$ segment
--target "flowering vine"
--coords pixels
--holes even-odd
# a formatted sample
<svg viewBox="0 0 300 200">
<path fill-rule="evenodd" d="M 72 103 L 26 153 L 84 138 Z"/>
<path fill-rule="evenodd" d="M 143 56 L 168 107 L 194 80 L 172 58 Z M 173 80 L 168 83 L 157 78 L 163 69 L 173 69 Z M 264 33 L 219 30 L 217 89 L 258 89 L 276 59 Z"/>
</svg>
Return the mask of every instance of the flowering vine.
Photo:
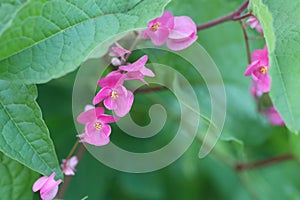
<svg viewBox="0 0 300 200">
<path fill-rule="evenodd" d="M 106 145 L 110 142 L 111 128 L 110 124 L 115 122 L 129 113 L 132 107 L 134 100 L 134 92 L 126 88 L 126 82 L 133 80 L 138 80 L 147 85 L 148 85 L 144 78 L 155 76 L 154 72 L 145 66 L 148 60 L 148 56 L 144 55 L 132 63 L 127 63 L 127 58 L 132 52 L 124 48 L 117 41 L 110 49 L 108 55 L 111 56 L 111 64 L 118 68 L 109 73 L 104 77 L 100 78 L 97 83 L 100 89 L 93 99 L 93 105 L 87 105 L 82 113 L 77 117 L 77 121 L 85 126 L 82 134 L 77 135 L 80 143 L 87 143 L 96 146 L 101 146 Z M 236 21 L 240 21 L 245 18 L 249 17 L 246 23 L 252 28 L 255 28 L 259 33 L 263 34 L 263 30 L 257 18 L 250 13 L 242 15 L 243 11 L 247 8 L 249 2 L 247 0 L 239 9 L 228 15 L 202 25 L 197 26 L 191 18 L 187 16 L 174 16 L 170 11 L 164 11 L 162 16 L 149 21 L 146 29 L 141 32 L 144 39 L 150 39 L 154 45 L 159 46 L 166 44 L 169 49 L 177 51 L 187 48 L 195 42 L 198 38 L 197 31 L 231 20 Z M 255 99 L 258 99 L 270 91 L 271 83 L 271 79 L 268 73 L 270 68 L 267 45 L 262 49 L 254 50 L 251 56 L 250 63 L 244 74 L 246 76 L 251 76 L 252 80 L 250 88 L 250 92 Z M 40 195 L 43 200 L 50 200 L 54 198 L 58 191 L 58 186 L 63 180 L 54 181 L 56 175 L 54 172 L 49 176 L 40 177 L 34 184 L 32 188 L 34 192 L 40 191 Z M 263 115 L 268 118 L 269 122 L 274 125 L 284 125 L 284 122 L 275 108 L 271 105 L 262 111 Z M 75 156 L 69 157 L 63 160 L 61 165 L 64 175 L 75 175 L 75 168 L 80 160 Z M 238 164 L 235 169 L 239 170 L 247 168 L 247 165 Z M 106 110 L 113 111 L 114 115 L 105 114 Z M 147 92 L 156 90 L 144 90 Z M 76 147 L 78 143 L 74 145 Z"/>
</svg>

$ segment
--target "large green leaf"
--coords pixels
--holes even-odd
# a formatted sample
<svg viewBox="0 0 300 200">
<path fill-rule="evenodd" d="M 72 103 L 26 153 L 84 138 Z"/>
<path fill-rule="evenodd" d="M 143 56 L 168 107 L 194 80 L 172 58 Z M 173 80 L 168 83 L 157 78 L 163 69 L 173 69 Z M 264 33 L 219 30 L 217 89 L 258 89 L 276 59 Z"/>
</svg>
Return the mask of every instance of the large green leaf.
<svg viewBox="0 0 300 200">
<path fill-rule="evenodd" d="M 35 100 L 37 96 L 37 91 L 34 85 L 15 84 L 4 81 L 0 81 L 0 133 L 0 150 L 6 155 L 32 169 L 33 170 L 45 175 L 49 175 L 54 171 L 56 172 L 59 178 L 62 178 L 62 173 L 59 166 L 52 141 L 49 136 L 49 132 L 44 122 L 41 117 L 41 112 Z"/>
<path fill-rule="evenodd" d="M 34 181 L 38 178 L 38 174 L 14 160 L 11 159 L 0 152 L 0 172 L 1 176 L 0 183 L 0 187 L 1 199 L 32 199 L 33 197 L 33 193 L 31 190 L 32 185 Z"/>
<path fill-rule="evenodd" d="M 86 59 L 92 51 L 102 43 L 113 38 L 117 38 L 116 36 L 132 30 L 144 28 L 149 20 L 161 14 L 164 7 L 170 0 L 134 0 L 130 1 L 118 0 L 89 0 L 85 1 L 75 0 L 55 0 L 51 1 L 41 0 L 32 0 L 21 8 L 15 16 L 9 26 L 5 28 L 0 36 L 0 79 L 30 83 L 43 83 L 55 78 L 62 76 L 78 67 L 80 63 Z"/>
<path fill-rule="evenodd" d="M 300 130 L 300 93 L 298 92 L 300 87 L 300 45 L 299 47 L 300 39 L 300 20 L 299 22 L 300 14 L 299 9 L 300 5 L 300 1 L 290 0 L 285 1 L 259 0 L 252 0 L 250 3 L 251 8 L 260 21 L 262 25 L 269 50 L 270 66 L 270 75 L 272 79 L 272 85 L 270 95 L 275 106 L 283 118 L 288 128 L 293 132 L 298 133 Z"/>
</svg>

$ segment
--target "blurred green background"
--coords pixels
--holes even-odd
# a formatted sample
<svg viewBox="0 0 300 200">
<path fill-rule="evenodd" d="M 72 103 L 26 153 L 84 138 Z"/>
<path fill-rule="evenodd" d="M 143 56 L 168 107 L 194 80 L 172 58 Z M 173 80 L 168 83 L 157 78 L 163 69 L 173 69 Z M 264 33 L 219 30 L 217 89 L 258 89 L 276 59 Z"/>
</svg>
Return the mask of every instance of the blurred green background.
<svg viewBox="0 0 300 200">
<path fill-rule="evenodd" d="M 241 162 L 251 162 L 274 157 L 291 152 L 293 148 L 289 141 L 290 137 L 288 131 L 285 127 L 271 127 L 265 118 L 256 112 L 256 103 L 249 93 L 250 78 L 242 76 L 248 64 L 241 26 L 238 22 L 228 22 L 212 28 L 198 32 L 198 41 L 209 53 L 217 65 L 221 73 L 225 84 L 227 96 L 227 114 L 226 123 L 221 137 L 213 152 L 203 159 L 197 158 L 201 143 L 196 139 L 182 157 L 168 167 L 154 172 L 142 174 L 133 174 L 120 172 L 105 166 L 86 151 L 80 161 L 77 171 L 65 193 L 63 198 L 69 200 L 80 199 L 86 196 L 90 199 L 120 199 L 124 200 L 171 199 L 206 199 L 211 200 L 220 199 L 224 200 L 273 199 L 300 199 L 300 184 L 299 163 L 295 161 L 289 161 L 274 165 L 241 172 L 237 172 L 232 165 Z M 65 158 L 76 140 L 76 131 L 72 115 L 72 90 L 76 75 L 76 71 L 64 77 L 38 86 L 39 92 L 38 102 L 43 112 L 43 116 L 49 128 L 54 141 L 59 160 Z M 168 90 L 155 93 L 143 94 L 136 94 L 135 100 L 131 114 L 136 123 L 142 125 L 149 123 L 148 110 L 153 103 L 158 103 L 164 105 L 167 111 L 176 116 L 168 119 L 165 127 L 158 135 L 148 139 L 137 139 L 129 136 L 119 130 L 117 126 L 113 126 L 111 140 L 122 147 L 138 152 L 145 152 L 159 148 L 169 142 L 175 134 L 178 111 L 173 111 L 172 105 L 176 105 L 176 99 Z M 172 11 L 175 16 L 184 15 L 190 16 L 198 25 L 231 12 L 240 6 L 244 2 L 240 0 L 174 0 L 168 5 L 167 10 Z M 200 77 L 193 76 L 192 67 L 172 54 L 157 52 L 149 50 L 149 58 L 175 68 L 183 73 L 192 83 L 197 94 L 202 111 L 209 116 L 210 98 L 205 85 Z M 263 40 L 251 41 L 251 50 L 263 47 Z M 249 29 L 249 34 L 255 36 L 257 32 Z M 205 130 L 205 125 L 200 128 L 199 135 Z"/>
</svg>

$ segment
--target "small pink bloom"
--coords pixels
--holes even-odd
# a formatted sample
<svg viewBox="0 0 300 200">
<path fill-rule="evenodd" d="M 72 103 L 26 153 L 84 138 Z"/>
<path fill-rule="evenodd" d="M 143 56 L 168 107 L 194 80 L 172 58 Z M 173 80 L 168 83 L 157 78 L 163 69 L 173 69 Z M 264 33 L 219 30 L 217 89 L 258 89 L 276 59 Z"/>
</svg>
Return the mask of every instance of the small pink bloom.
<svg viewBox="0 0 300 200">
<path fill-rule="evenodd" d="M 150 21 L 149 21 L 147 29 L 143 31 L 143 36 L 145 39 L 149 37 L 154 45 L 160 46 L 164 44 L 167 40 L 169 35 L 170 29 L 172 29 L 174 25 L 174 18 L 172 13 L 168 11 L 164 11 L 163 15 L 162 16 Z"/>
<path fill-rule="evenodd" d="M 58 186 L 62 181 L 63 180 L 59 180 L 55 181 L 54 178 L 56 175 L 56 173 L 54 172 L 50 175 L 50 177 L 47 176 L 43 176 L 36 180 L 32 188 L 33 192 L 36 192 L 40 190 L 40 195 L 42 200 L 53 200 L 56 195 L 58 191 Z"/>
<path fill-rule="evenodd" d="M 252 62 L 248 67 L 243 75 L 247 76 L 251 75 L 253 80 L 255 83 L 257 90 L 263 92 L 263 93 L 271 91 L 270 90 L 271 80 L 268 74 L 269 67 L 268 52 L 266 45 L 263 49 L 253 51 L 251 58 Z"/>
<path fill-rule="evenodd" d="M 278 126 L 284 126 L 285 124 L 285 123 L 281 117 L 278 112 L 274 107 L 275 106 L 270 106 L 272 107 L 266 108 L 263 112 L 264 116 L 268 118 L 269 122 L 273 125 Z"/>
<path fill-rule="evenodd" d="M 71 157 L 72 158 L 65 160 L 67 159 L 63 159 L 62 162 L 61 166 L 62 170 L 65 175 L 75 175 L 75 168 L 78 163 L 78 160 L 76 156 L 75 156 Z"/>
<path fill-rule="evenodd" d="M 112 46 L 109 53 L 109 56 L 121 57 L 121 60 L 124 61 L 125 61 L 125 54 L 131 53 L 130 51 L 123 48 L 120 44 L 116 42 L 115 45 L 116 46 Z"/>
<path fill-rule="evenodd" d="M 97 94 L 94 98 L 93 100 L 93 104 L 97 104 L 102 101 L 103 101 L 105 107 L 110 110 L 114 110 L 117 116 L 122 117 L 126 115 L 130 110 L 134 99 L 133 93 L 125 88 L 123 85 L 117 85 L 113 87 L 103 87 Z"/>
<path fill-rule="evenodd" d="M 102 146 L 108 144 L 110 140 L 109 137 L 111 130 L 110 126 L 107 124 L 110 123 L 114 122 L 118 119 L 116 117 L 104 114 L 104 108 L 102 107 L 96 107 L 98 108 L 94 108 L 87 110 L 79 115 L 77 118 L 77 121 L 82 124 L 85 124 L 85 132 L 77 137 L 81 138 L 80 142 L 84 142 L 97 146 Z"/>
<path fill-rule="evenodd" d="M 120 59 L 119 59 L 115 57 L 114 56 L 111 60 L 111 64 L 114 66 L 118 66 L 122 64 Z"/>
<path fill-rule="evenodd" d="M 181 16 L 179 17 L 174 17 L 174 28 L 171 29 L 167 42 L 167 47 L 172 50 L 176 51 L 184 49 L 188 47 L 196 41 L 198 37 L 197 36 L 197 27 L 193 20 L 190 17 L 186 16 Z"/>
<path fill-rule="evenodd" d="M 126 80 L 132 80 L 134 79 L 139 80 L 147 84 L 148 83 L 144 80 L 144 76 L 154 77 L 155 76 L 153 72 L 149 69 L 145 67 L 145 65 L 148 59 L 148 56 L 146 55 L 140 58 L 140 59 L 133 63 L 125 66 L 120 66 L 119 69 L 127 72 L 126 75 Z"/>
<path fill-rule="evenodd" d="M 263 31 L 261 26 L 257 18 L 253 16 L 251 16 L 246 22 L 252 29 L 254 28 L 260 33 L 264 32 Z"/>
</svg>

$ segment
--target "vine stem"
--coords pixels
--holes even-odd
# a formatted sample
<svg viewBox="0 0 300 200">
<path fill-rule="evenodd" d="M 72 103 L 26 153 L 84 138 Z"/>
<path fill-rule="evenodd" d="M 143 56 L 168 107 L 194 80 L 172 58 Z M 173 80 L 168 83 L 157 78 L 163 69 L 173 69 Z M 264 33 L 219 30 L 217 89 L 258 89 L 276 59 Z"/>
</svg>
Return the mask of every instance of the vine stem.
<svg viewBox="0 0 300 200">
<path fill-rule="evenodd" d="M 238 9 L 231 13 L 227 15 L 211 21 L 197 26 L 197 31 L 209 28 L 222 23 L 229 21 L 237 21 L 245 18 L 251 16 L 251 14 L 249 13 L 243 16 L 241 16 L 241 13 L 247 9 L 249 2 L 249 0 L 246 0 Z"/>
<path fill-rule="evenodd" d="M 239 172 L 246 170 L 248 170 L 256 168 L 265 167 L 271 165 L 280 163 L 286 161 L 290 160 L 294 160 L 295 158 L 296 157 L 292 154 L 288 154 L 284 155 L 268 159 L 260 161 L 253 162 L 251 163 L 239 163 L 235 165 L 235 170 Z"/>
<path fill-rule="evenodd" d="M 250 50 L 249 39 L 246 29 L 245 24 L 240 20 L 239 22 L 242 28 L 244 38 L 246 47 L 247 59 L 249 65 L 251 62 L 251 54 Z"/>
<path fill-rule="evenodd" d="M 79 162 L 82 157 L 84 153 L 85 149 L 84 145 L 81 143 L 79 143 L 79 140 L 77 140 L 69 154 L 68 157 L 72 155 L 74 152 L 77 146 L 79 145 L 78 151 L 76 152 L 76 156 Z M 62 185 L 59 190 L 59 192 L 57 196 L 58 199 L 62 199 L 62 198 L 70 183 L 71 182 L 72 176 L 65 176 L 65 179 Z"/>
</svg>

